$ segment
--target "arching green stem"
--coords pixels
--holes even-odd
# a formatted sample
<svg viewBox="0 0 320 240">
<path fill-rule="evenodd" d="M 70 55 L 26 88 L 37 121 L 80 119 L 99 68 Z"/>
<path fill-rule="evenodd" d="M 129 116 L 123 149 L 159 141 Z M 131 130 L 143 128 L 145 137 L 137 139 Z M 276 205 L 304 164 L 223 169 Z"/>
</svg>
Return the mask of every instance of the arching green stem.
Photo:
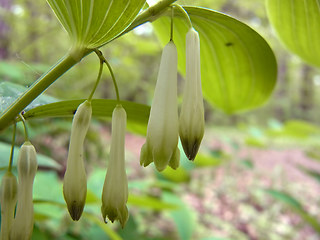
<svg viewBox="0 0 320 240">
<path fill-rule="evenodd" d="M 171 26 L 170 31 L 170 41 L 173 41 L 173 24 L 174 14 L 174 10 L 172 6 L 171 9 L 171 24 L 170 28 Z"/>
<path fill-rule="evenodd" d="M 97 79 L 93 88 L 88 98 L 88 101 L 91 101 L 92 98 L 98 85 L 100 81 L 103 69 L 103 65 L 104 61 L 99 57 L 100 63 L 99 72 L 97 78 Z M 95 51 L 97 54 L 99 56 L 97 52 L 102 55 L 102 53 L 98 50 L 96 49 Z"/>
<path fill-rule="evenodd" d="M 110 64 L 109 63 L 103 55 L 102 52 L 96 49 L 94 50 L 97 55 L 100 59 L 100 61 L 104 62 L 107 66 L 111 75 L 113 82 L 116 94 L 117 101 L 120 103 L 119 91 L 118 88 L 116 80 Z"/>
<path fill-rule="evenodd" d="M 11 149 L 9 163 L 8 167 L 8 171 L 11 172 L 13 160 L 14 152 L 15 141 L 16 133 L 16 123 L 14 123 L 13 128 L 13 133 L 12 138 Z"/>
<path fill-rule="evenodd" d="M 23 123 L 25 136 L 25 141 L 29 141 L 28 133 L 26 124 L 25 119 L 21 113 L 19 115 Z"/>
<path fill-rule="evenodd" d="M 183 7 L 178 4 L 173 4 L 172 6 L 176 8 L 181 12 L 188 23 L 189 27 L 191 28 L 193 27 L 192 22 L 188 14 Z"/>
</svg>

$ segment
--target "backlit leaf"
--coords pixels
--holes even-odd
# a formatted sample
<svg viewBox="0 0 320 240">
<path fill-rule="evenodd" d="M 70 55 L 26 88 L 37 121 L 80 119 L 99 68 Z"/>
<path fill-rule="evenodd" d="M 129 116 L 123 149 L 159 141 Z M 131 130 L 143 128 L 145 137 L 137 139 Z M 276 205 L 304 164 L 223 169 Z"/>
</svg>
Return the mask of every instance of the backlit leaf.
<svg viewBox="0 0 320 240">
<path fill-rule="evenodd" d="M 145 0 L 80 0 L 47 0 L 60 22 L 72 39 L 73 43 L 81 47 L 89 48 L 90 49 L 99 47 L 116 37 L 126 29 L 135 18 L 145 3 Z"/>
<path fill-rule="evenodd" d="M 278 36 L 287 48 L 307 62 L 320 67 L 320 45 L 318 44 L 320 40 L 320 30 L 319 26 L 320 20 L 320 4 L 319 0 L 267 0 L 266 5 L 269 18 Z"/>
<path fill-rule="evenodd" d="M 218 12 L 207 9 L 195 7 L 185 7 L 192 21 L 194 28 L 199 32 L 201 48 L 201 63 L 202 87 L 205 99 L 214 106 L 228 113 L 232 113 L 240 111 L 252 109 L 261 106 L 268 99 L 274 88 L 276 80 L 277 65 L 273 52 L 265 40 L 255 31 L 245 24 L 231 17 Z M 174 21 L 174 34 L 173 39 L 178 49 L 178 59 L 179 69 L 182 74 L 185 74 L 185 36 L 188 29 L 188 25 L 183 18 L 175 18 Z M 163 45 L 169 41 L 170 31 L 170 18 L 164 17 L 153 23 L 157 34 Z M 181 12 L 174 12 L 179 17 Z"/>
</svg>

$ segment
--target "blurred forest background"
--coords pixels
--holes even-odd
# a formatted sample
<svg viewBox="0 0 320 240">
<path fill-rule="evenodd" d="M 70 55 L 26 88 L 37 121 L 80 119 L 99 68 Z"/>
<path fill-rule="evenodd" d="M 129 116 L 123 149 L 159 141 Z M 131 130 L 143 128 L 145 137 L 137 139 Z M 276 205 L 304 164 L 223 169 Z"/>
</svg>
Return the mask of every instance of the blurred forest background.
<svg viewBox="0 0 320 240">
<path fill-rule="evenodd" d="M 64 174 L 71 123 L 71 118 L 44 119 L 28 121 L 30 138 L 39 153 L 39 167 L 34 186 L 35 212 L 35 227 L 33 239 L 150 239 L 243 240 L 320 240 L 320 132 L 319 123 L 320 73 L 318 69 L 307 64 L 286 50 L 274 33 L 267 18 L 264 0 L 205 0 L 191 1 L 185 0 L 178 3 L 207 7 L 223 12 L 244 22 L 261 34 L 272 47 L 278 62 L 278 80 L 274 93 L 266 104 L 258 109 L 235 115 L 227 115 L 206 103 L 206 132 L 199 154 L 192 164 L 182 153 L 180 169 L 175 172 L 169 169 L 157 174 L 153 167 L 143 168 L 139 165 L 140 148 L 144 142 L 144 128 L 130 125 L 126 140 L 126 157 L 129 182 L 129 205 L 130 218 L 125 228 L 121 229 L 118 224 L 104 224 L 100 213 L 102 184 L 104 180 L 110 145 L 110 119 L 94 119 L 87 136 L 85 148 L 88 177 L 88 197 L 84 215 L 78 223 L 72 222 L 63 201 L 61 180 Z M 0 0 L 0 111 L 5 109 L 9 98 L 6 94 L 9 90 L 19 95 L 24 88 L 30 85 L 62 57 L 70 46 L 67 34 L 63 30 L 45 0 Z M 150 24 L 145 24 L 101 49 L 113 68 L 122 99 L 150 105 L 152 100 L 162 48 Z M 95 81 L 99 66 L 99 59 L 92 53 L 52 85 L 45 93 L 46 101 L 68 100 L 86 98 Z M 8 162 L 12 127 L 0 134 L 0 166 L 4 173 Z M 101 82 L 94 98 L 115 98 L 111 77 L 105 68 Z M 23 143 L 23 127 L 18 125 L 17 147 Z M 182 93 L 182 76 L 179 76 L 179 93 Z"/>
</svg>

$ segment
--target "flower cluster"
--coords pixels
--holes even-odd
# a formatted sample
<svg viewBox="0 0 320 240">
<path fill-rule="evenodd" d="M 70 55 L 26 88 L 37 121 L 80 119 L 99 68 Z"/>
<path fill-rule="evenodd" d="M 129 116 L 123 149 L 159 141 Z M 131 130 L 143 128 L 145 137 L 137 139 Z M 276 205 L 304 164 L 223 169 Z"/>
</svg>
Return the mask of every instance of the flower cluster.
<svg viewBox="0 0 320 240">
<path fill-rule="evenodd" d="M 124 228 L 124 226 L 128 218 L 128 211 L 126 205 L 128 197 L 128 186 L 125 168 L 125 143 L 126 121 L 126 112 L 122 106 L 118 104 L 113 111 L 112 120 L 112 138 L 110 152 L 110 160 L 104 183 L 102 195 L 102 205 L 101 210 L 104 220 L 107 216 L 111 221 L 118 220 Z M 89 127 L 92 113 L 91 101 L 86 101 L 80 104 L 73 118 L 71 133 L 67 163 L 67 167 L 64 178 L 63 190 L 64 196 L 71 218 L 76 221 L 80 219 L 85 205 L 87 188 L 87 182 L 85 169 L 83 159 L 83 146 L 85 137 Z"/>
<path fill-rule="evenodd" d="M 27 240 L 31 239 L 33 228 L 34 219 L 33 208 L 33 184 L 36 172 L 38 168 L 35 149 L 29 141 L 26 141 L 21 147 L 18 158 L 17 166 L 18 174 L 18 184 L 15 176 L 11 172 L 10 170 L 6 173 L 2 179 L 1 186 L 1 195 L 0 199 L 1 205 L 1 240 Z M 14 212 L 16 207 L 16 213 Z"/>
<path fill-rule="evenodd" d="M 157 170 L 162 171 L 169 165 L 173 169 L 179 168 L 180 152 L 178 147 L 179 135 L 185 154 L 190 160 L 194 160 L 199 148 L 204 132 L 204 111 L 201 87 L 200 64 L 200 46 L 198 33 L 191 27 L 186 36 L 186 81 L 184 89 L 184 95 L 180 115 L 178 114 L 177 91 L 177 48 L 172 40 L 164 47 L 152 105 L 147 130 L 146 143 L 141 147 L 140 164 L 147 167 L 153 161 Z M 0 190 L 1 214 L 1 239 L 23 240 L 31 238 L 34 220 L 32 195 L 34 178 L 37 170 L 36 150 L 30 142 L 26 141 L 22 146 L 19 155 L 17 167 L 18 171 L 18 184 L 14 175 L 9 170 L 3 177 Z M 101 212 L 105 223 L 107 218 L 113 223 L 117 219 L 123 228 L 128 220 L 128 209 L 126 205 L 128 200 L 128 183 L 125 165 L 125 139 L 127 115 L 118 98 L 118 103 L 112 112 L 112 131 L 109 163 L 103 187 Z M 70 216 L 75 222 L 80 219 L 86 202 L 87 186 L 87 180 L 83 156 L 83 147 L 85 138 L 91 122 L 92 111 L 91 98 L 79 105 L 73 118 L 66 169 L 63 182 L 63 193 Z M 15 206 L 17 211 L 14 217 Z"/>
<path fill-rule="evenodd" d="M 191 27 L 186 36 L 186 83 L 184 89 L 184 96 L 181 109 L 180 118 L 178 117 L 177 96 L 177 52 L 175 44 L 171 40 L 163 49 L 155 91 L 148 124 L 146 142 L 142 147 L 140 157 L 140 164 L 147 167 L 152 161 L 160 172 L 165 169 L 168 164 L 173 170 L 179 166 L 180 152 L 177 146 L 179 135 L 186 155 L 190 160 L 194 160 L 199 148 L 204 132 L 204 112 L 201 86 L 200 65 L 200 43 L 198 33 Z"/>
</svg>

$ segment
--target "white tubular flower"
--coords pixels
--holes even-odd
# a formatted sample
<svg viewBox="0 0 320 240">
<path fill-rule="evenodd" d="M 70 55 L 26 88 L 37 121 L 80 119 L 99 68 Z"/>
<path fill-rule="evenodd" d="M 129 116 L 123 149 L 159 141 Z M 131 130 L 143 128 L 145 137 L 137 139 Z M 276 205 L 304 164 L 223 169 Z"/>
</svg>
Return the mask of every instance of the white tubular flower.
<svg viewBox="0 0 320 240">
<path fill-rule="evenodd" d="M 64 176 L 63 187 L 63 192 L 64 196 L 71 218 L 75 221 L 79 220 L 82 214 L 86 199 L 87 187 L 87 181 L 83 158 L 83 146 L 86 135 L 91 121 L 92 109 L 91 102 L 86 101 L 80 104 L 73 119 L 71 133 L 69 148 L 66 171 Z"/>
<path fill-rule="evenodd" d="M 35 176 L 38 166 L 36 156 L 36 151 L 33 145 L 27 140 L 21 147 L 19 153 L 17 165 L 18 173 L 18 200 L 15 218 L 12 225 L 10 233 L 10 240 L 30 240 L 33 230 L 34 217 L 33 208 L 33 184 Z"/>
<path fill-rule="evenodd" d="M 10 230 L 14 219 L 15 205 L 16 207 L 17 197 L 17 190 L 18 186 L 16 178 L 11 172 L 6 172 L 2 179 L 1 184 L 0 194 L 1 194 L 0 198 L 1 208 L 1 233 L 0 238 L 1 240 L 5 240 L 9 239 Z"/>
<path fill-rule="evenodd" d="M 177 97 L 177 52 L 175 44 L 171 41 L 164 47 L 162 55 L 159 72 L 155 89 L 153 102 L 151 108 L 147 131 L 146 143 L 142 147 L 140 157 L 140 164 L 146 166 L 153 161 L 158 171 L 162 171 L 168 165 L 175 169 L 179 166 L 180 152 L 177 146 L 178 142 L 178 120 Z"/>
<path fill-rule="evenodd" d="M 189 160 L 194 160 L 197 153 L 204 134 L 204 114 L 203 99 L 201 85 L 200 60 L 200 45 L 199 36 L 197 32 L 192 28 L 188 32 L 186 36 L 186 81 L 184 89 L 182 106 L 180 114 L 179 125 L 179 133 L 182 145 L 185 153 Z"/>
<path fill-rule="evenodd" d="M 112 117 L 112 134 L 111 139 L 110 158 L 106 175 L 103 188 L 102 197 L 102 205 L 101 210 L 104 221 L 107 215 L 111 222 L 115 222 L 113 221 L 118 219 L 123 229 L 128 219 L 128 210 L 126 206 L 128 198 L 128 185 L 126 173 L 125 168 L 125 144 L 126 122 L 126 112 L 121 105 L 117 105 L 113 112 Z"/>
</svg>

